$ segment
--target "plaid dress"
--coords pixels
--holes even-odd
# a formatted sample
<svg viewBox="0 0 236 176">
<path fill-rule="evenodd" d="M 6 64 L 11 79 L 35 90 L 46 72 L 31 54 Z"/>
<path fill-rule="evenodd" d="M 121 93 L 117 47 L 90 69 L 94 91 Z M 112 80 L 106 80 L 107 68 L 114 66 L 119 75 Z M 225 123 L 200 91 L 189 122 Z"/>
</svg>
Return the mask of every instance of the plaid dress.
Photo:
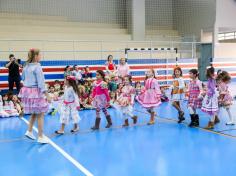
<svg viewBox="0 0 236 176">
<path fill-rule="evenodd" d="M 201 87 L 201 81 L 197 80 L 193 81 L 194 80 L 190 81 L 189 86 L 189 95 L 188 106 L 196 109 L 199 108 L 203 107 L 202 106 L 202 101 L 199 97 L 202 85 Z"/>
<path fill-rule="evenodd" d="M 231 95 L 230 94 L 229 90 L 228 85 L 223 82 L 221 82 L 218 86 L 219 93 L 218 102 L 220 107 L 227 107 L 232 105 L 233 103 L 233 99 Z"/>
</svg>

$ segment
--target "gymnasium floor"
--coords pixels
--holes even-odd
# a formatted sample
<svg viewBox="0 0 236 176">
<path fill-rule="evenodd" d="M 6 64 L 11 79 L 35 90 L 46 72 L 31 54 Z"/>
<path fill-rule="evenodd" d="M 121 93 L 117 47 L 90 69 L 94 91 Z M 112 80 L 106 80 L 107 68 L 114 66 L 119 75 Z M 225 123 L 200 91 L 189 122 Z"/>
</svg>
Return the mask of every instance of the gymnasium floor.
<svg viewBox="0 0 236 176">
<path fill-rule="evenodd" d="M 116 111 L 109 108 L 113 121 L 114 126 L 110 129 L 104 129 L 106 119 L 102 119 L 101 130 L 96 132 L 89 130 L 94 123 L 95 111 L 91 110 L 80 111 L 81 120 L 80 125 L 81 131 L 75 134 L 70 134 L 71 124 L 66 129 L 66 134 L 62 136 L 56 136 L 53 132 L 59 128 L 59 116 L 45 116 L 45 133 L 51 140 L 51 144 L 47 145 L 40 145 L 33 141 L 24 137 L 27 126 L 26 122 L 29 117 L 19 118 L 10 118 L 0 119 L 0 176 L 40 176 L 44 175 L 51 176 L 76 176 L 80 175 L 109 176 L 179 176 L 187 175 L 196 176 L 235 176 L 236 172 L 235 168 L 236 162 L 236 126 L 225 126 L 226 118 L 224 110 L 220 112 L 222 122 L 215 127 L 214 131 L 208 131 L 201 128 L 207 124 L 208 120 L 206 115 L 200 112 L 200 128 L 190 128 L 186 125 L 189 123 L 189 116 L 186 109 L 186 121 L 182 124 L 176 124 L 177 114 L 169 103 L 163 103 L 157 110 L 159 116 L 155 125 L 147 127 L 146 122 L 149 120 L 147 112 L 137 104 L 135 106 L 135 114 L 139 116 L 139 122 L 136 126 L 132 126 L 128 128 L 120 128 L 123 122 Z M 236 105 L 233 105 L 232 112 L 236 116 Z"/>
</svg>

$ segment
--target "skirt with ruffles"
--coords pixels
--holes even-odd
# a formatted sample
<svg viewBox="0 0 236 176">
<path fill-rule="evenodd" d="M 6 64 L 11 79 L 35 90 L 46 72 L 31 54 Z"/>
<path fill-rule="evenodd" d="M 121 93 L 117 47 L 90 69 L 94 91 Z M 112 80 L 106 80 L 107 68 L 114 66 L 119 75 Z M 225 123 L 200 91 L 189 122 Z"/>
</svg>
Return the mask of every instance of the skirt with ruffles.
<svg viewBox="0 0 236 176">
<path fill-rule="evenodd" d="M 23 109 L 24 107 L 24 113 L 27 114 L 37 114 L 44 113 L 48 112 L 49 105 L 47 100 L 46 99 L 45 95 L 41 92 L 39 88 L 29 87 L 22 87 L 18 96 L 21 98 Z"/>
</svg>

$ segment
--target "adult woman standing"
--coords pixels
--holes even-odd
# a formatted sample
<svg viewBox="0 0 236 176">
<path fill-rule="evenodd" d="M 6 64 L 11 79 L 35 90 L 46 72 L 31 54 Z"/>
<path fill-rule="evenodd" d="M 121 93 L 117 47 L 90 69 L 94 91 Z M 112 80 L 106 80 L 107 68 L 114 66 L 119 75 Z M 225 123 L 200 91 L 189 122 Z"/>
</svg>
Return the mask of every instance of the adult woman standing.
<svg viewBox="0 0 236 176">
<path fill-rule="evenodd" d="M 123 78 L 131 73 L 129 71 L 129 66 L 125 59 L 126 58 L 121 58 L 119 64 L 117 68 L 117 75 L 120 81 L 121 79 L 122 81 L 122 76 Z"/>
<path fill-rule="evenodd" d="M 107 60 L 105 64 L 106 66 L 106 71 L 108 75 L 109 75 L 114 72 L 116 71 L 116 66 L 114 62 L 113 61 L 113 56 L 111 55 L 110 54 L 107 58 Z"/>
</svg>

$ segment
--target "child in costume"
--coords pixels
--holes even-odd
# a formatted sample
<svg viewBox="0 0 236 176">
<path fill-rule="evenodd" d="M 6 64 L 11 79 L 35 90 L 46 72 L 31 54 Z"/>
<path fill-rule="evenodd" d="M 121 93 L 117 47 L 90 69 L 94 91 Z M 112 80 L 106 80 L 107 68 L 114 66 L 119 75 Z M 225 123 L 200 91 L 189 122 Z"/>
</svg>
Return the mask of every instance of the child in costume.
<svg viewBox="0 0 236 176">
<path fill-rule="evenodd" d="M 145 86 L 141 93 L 137 96 L 137 100 L 143 107 L 147 109 L 151 116 L 150 115 L 150 120 L 147 125 L 151 125 L 155 123 L 155 113 L 154 108 L 159 106 L 161 103 L 161 93 L 159 84 L 156 78 L 155 77 L 155 72 L 152 68 L 151 70 L 147 71 L 146 76 Z"/>
<path fill-rule="evenodd" d="M 59 109 L 60 119 L 61 126 L 60 130 L 55 131 L 56 134 L 64 134 L 65 125 L 69 123 L 70 118 L 72 119 L 74 126 L 74 127 L 71 131 L 71 133 L 77 132 L 79 129 L 78 122 L 79 124 L 80 118 L 78 111 L 79 107 L 80 109 L 79 98 L 79 93 L 78 88 L 76 82 L 76 78 L 73 76 L 67 76 L 66 80 L 65 81 L 65 89 L 62 103 Z"/>
<path fill-rule="evenodd" d="M 110 128 L 112 126 L 112 122 L 111 117 L 107 110 L 107 108 L 109 105 L 110 98 L 108 92 L 108 87 L 106 82 L 105 81 L 105 73 L 101 70 L 97 70 L 96 75 L 96 80 L 93 85 L 92 97 L 93 99 L 93 106 L 96 110 L 96 116 L 95 125 L 90 129 L 94 130 L 98 130 L 100 125 L 100 124 L 101 119 L 100 114 L 101 109 L 106 117 L 107 123 L 106 128 Z"/>
</svg>

